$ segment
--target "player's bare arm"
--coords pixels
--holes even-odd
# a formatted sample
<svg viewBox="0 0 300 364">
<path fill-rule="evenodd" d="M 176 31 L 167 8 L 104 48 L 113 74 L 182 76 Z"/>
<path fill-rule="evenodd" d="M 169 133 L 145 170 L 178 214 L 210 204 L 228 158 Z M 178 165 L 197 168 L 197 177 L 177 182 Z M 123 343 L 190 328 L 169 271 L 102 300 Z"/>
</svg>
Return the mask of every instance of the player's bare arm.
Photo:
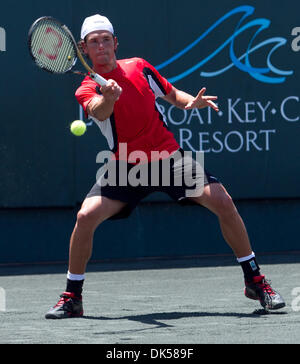
<svg viewBox="0 0 300 364">
<path fill-rule="evenodd" d="M 172 91 L 164 97 L 165 100 L 179 108 L 188 110 L 189 109 L 197 108 L 201 109 L 206 107 L 210 107 L 217 112 L 220 111 L 218 107 L 214 102 L 219 98 L 216 96 L 205 96 L 206 88 L 202 88 L 196 97 L 193 96 L 183 91 L 177 89 L 173 87 Z"/>
<path fill-rule="evenodd" d="M 109 80 L 106 86 L 102 86 L 100 89 L 102 95 L 98 97 L 93 98 L 87 107 L 88 114 L 100 121 L 104 121 L 108 119 L 112 115 L 114 108 L 115 103 L 120 97 L 122 93 L 122 88 L 113 80 Z"/>
</svg>

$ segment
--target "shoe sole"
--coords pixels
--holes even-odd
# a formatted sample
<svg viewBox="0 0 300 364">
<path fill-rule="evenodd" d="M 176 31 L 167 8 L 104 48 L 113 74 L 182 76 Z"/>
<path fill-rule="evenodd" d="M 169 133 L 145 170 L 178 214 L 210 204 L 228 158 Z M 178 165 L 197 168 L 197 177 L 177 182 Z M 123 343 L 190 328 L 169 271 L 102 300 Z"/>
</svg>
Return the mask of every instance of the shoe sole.
<svg viewBox="0 0 300 364">
<path fill-rule="evenodd" d="M 282 308 L 286 306 L 287 305 L 283 302 L 284 303 L 279 303 L 275 305 L 273 307 L 269 307 L 266 309 L 273 310 L 277 310 Z"/>
<path fill-rule="evenodd" d="M 82 313 L 74 315 L 74 314 L 59 315 L 51 314 L 47 314 L 45 315 L 45 319 L 54 320 L 64 319 L 73 318 L 79 318 L 83 317 L 83 311 Z"/>
</svg>

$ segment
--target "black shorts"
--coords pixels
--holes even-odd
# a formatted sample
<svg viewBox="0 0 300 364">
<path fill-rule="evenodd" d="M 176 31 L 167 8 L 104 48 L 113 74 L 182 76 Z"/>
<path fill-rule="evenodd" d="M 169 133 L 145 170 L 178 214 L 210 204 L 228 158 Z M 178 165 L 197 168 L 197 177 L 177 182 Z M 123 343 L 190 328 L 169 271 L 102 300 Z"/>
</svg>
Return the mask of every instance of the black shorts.
<svg viewBox="0 0 300 364">
<path fill-rule="evenodd" d="M 204 186 L 214 183 L 220 183 L 218 179 L 200 166 L 200 163 L 191 157 L 186 155 L 183 150 L 179 150 L 170 158 L 162 161 L 152 162 L 143 166 L 139 166 L 125 162 L 117 161 L 110 162 L 102 167 L 97 176 L 97 182 L 90 191 L 86 198 L 98 196 L 103 196 L 113 200 L 119 200 L 127 204 L 122 211 L 109 219 L 121 219 L 129 217 L 140 201 L 155 192 L 159 192 L 166 193 L 173 200 L 181 204 L 186 204 L 191 202 L 190 197 L 200 196 L 203 190 Z M 120 181 L 120 174 L 123 174 L 123 179 Z M 112 174 L 107 171 L 114 171 Z"/>
</svg>

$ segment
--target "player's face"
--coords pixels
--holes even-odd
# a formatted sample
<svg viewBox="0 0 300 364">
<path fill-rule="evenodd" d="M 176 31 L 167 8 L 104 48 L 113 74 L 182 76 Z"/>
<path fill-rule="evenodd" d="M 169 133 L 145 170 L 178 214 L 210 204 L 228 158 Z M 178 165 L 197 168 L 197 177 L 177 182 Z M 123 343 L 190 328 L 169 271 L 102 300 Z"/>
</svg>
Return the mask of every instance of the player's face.
<svg viewBox="0 0 300 364">
<path fill-rule="evenodd" d="M 89 34 L 86 39 L 85 44 L 85 51 L 89 56 L 94 66 L 108 66 L 113 63 L 114 63 L 116 58 L 115 54 L 117 47 L 117 38 L 113 36 L 110 32 L 104 31 L 96 31 Z"/>
</svg>

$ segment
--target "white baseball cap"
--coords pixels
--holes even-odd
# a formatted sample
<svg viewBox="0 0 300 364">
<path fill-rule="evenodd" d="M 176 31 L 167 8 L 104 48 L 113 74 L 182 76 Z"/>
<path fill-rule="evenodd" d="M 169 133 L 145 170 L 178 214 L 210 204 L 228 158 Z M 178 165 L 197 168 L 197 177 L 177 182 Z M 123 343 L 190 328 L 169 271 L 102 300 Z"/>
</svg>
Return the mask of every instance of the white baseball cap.
<svg viewBox="0 0 300 364">
<path fill-rule="evenodd" d="M 96 14 L 85 19 L 81 30 L 81 39 L 85 39 L 86 36 L 92 32 L 100 30 L 108 31 L 114 35 L 114 30 L 113 26 L 107 17 Z"/>
</svg>

